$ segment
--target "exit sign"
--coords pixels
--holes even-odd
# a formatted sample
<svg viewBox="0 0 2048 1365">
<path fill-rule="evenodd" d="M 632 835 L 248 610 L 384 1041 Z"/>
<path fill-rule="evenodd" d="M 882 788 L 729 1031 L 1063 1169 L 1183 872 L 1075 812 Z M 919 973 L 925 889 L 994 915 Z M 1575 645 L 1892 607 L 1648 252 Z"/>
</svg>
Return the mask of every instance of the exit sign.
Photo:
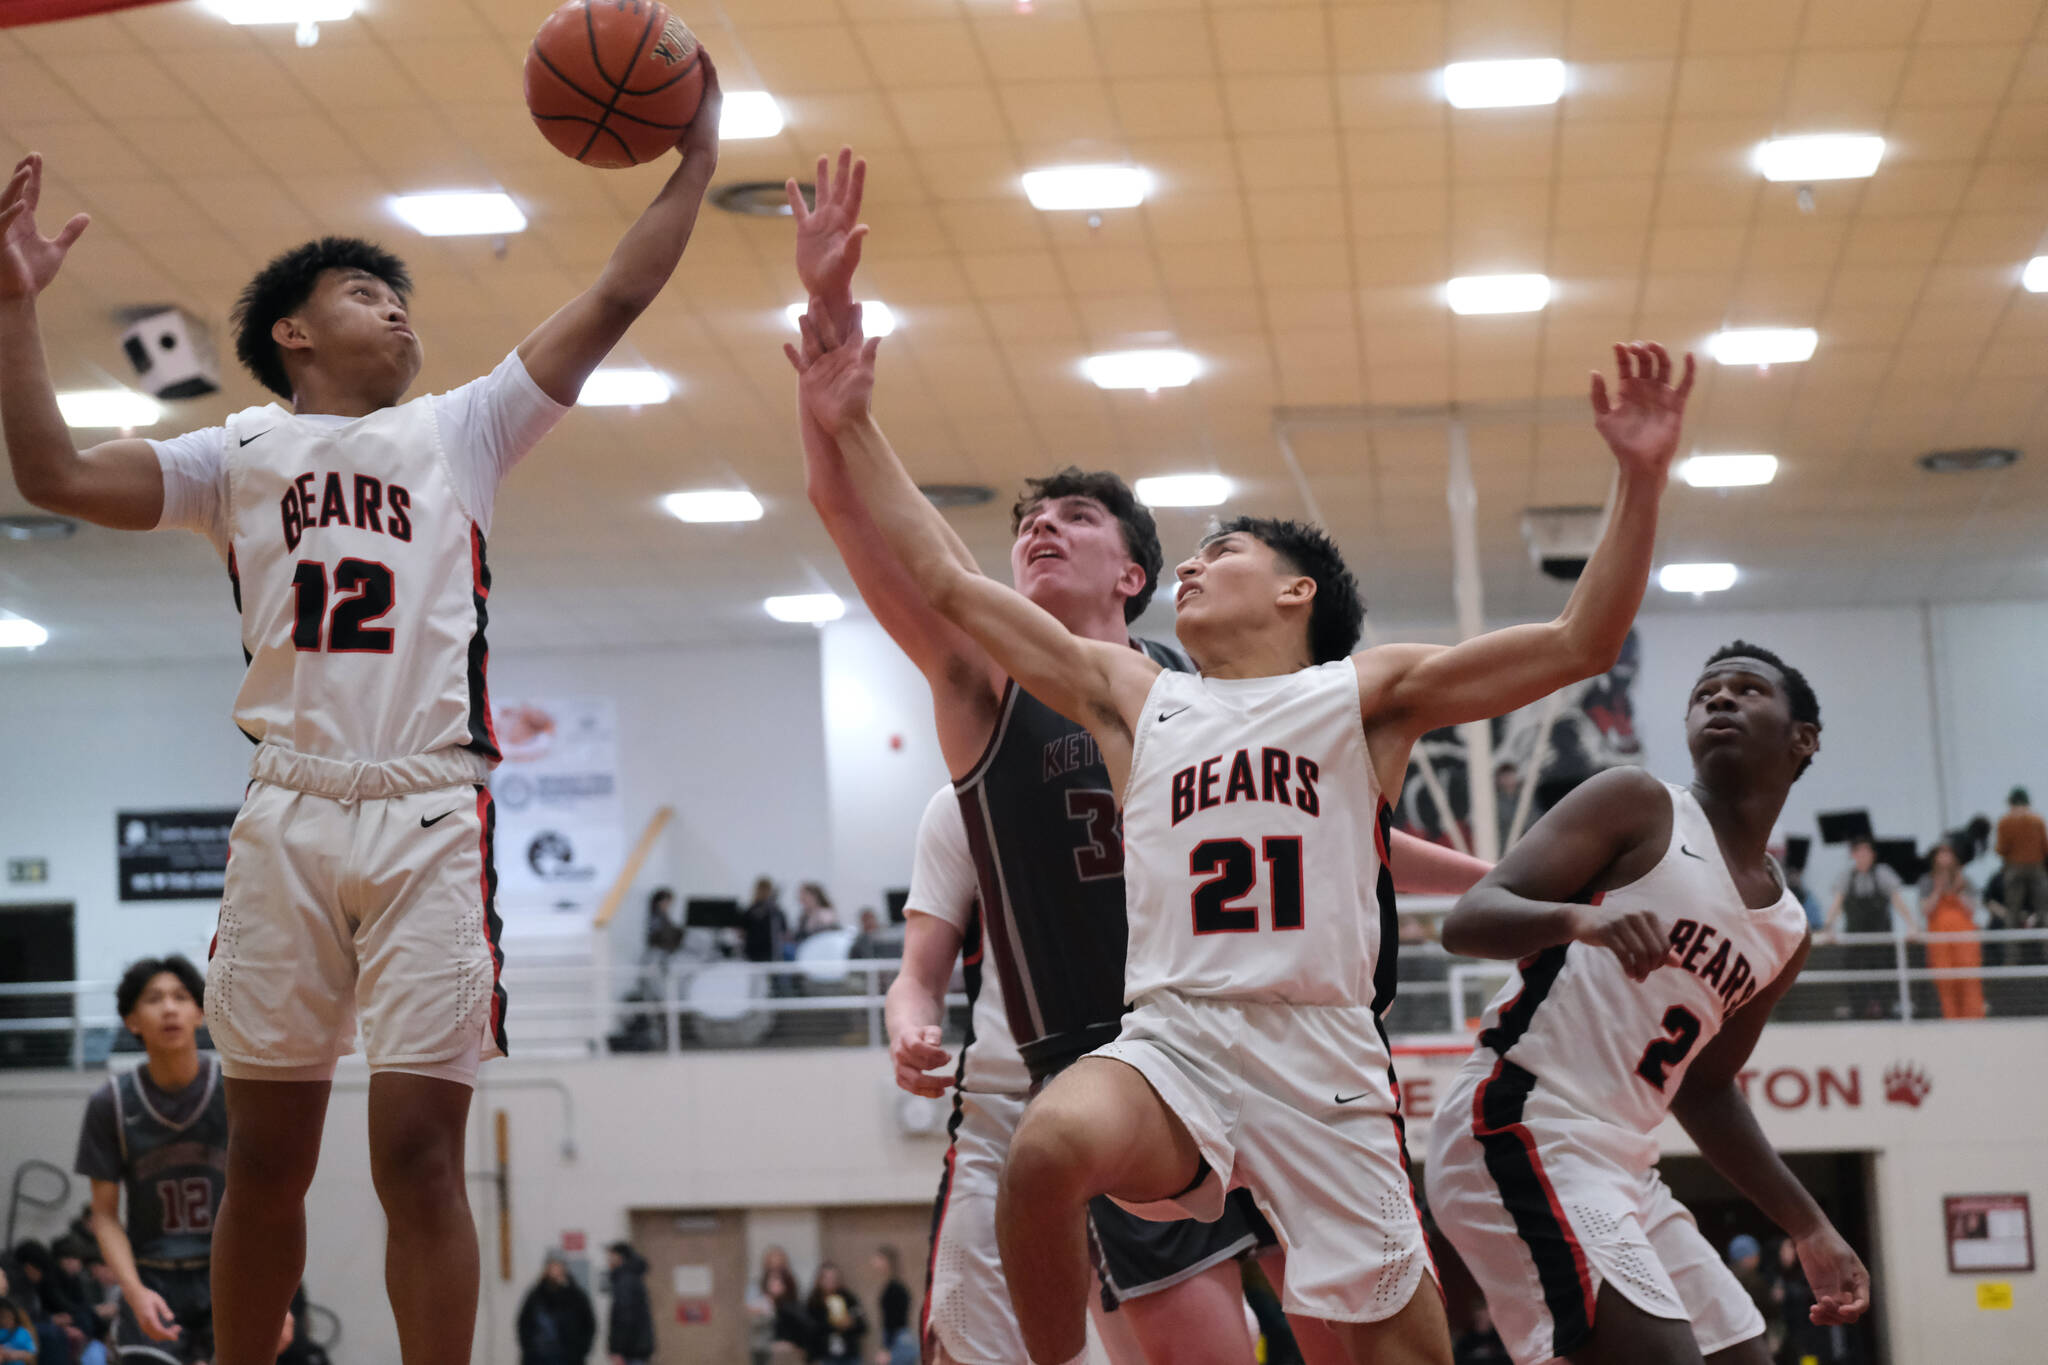
<svg viewBox="0 0 2048 1365">
<path fill-rule="evenodd" d="M 16 858 L 7 860 L 7 876 L 10 884 L 39 884 L 48 882 L 48 871 L 47 860 L 42 858 Z"/>
</svg>

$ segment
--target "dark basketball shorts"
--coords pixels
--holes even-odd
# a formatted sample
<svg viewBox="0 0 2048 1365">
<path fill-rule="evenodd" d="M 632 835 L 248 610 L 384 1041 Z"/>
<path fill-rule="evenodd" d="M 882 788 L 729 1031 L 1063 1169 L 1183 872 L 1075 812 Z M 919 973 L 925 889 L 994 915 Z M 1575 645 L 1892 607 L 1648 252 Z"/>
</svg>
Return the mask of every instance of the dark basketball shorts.
<svg viewBox="0 0 2048 1365">
<path fill-rule="evenodd" d="M 1277 1245 L 1276 1235 L 1245 1189 L 1236 1189 L 1226 1197 L 1222 1215 L 1211 1223 L 1188 1218 L 1170 1222 L 1156 1221 L 1133 1214 L 1105 1196 L 1090 1201 L 1090 1250 L 1102 1285 L 1104 1309 L 1113 1310 L 1122 1302 L 1166 1290 L 1219 1264 L 1248 1253 L 1257 1254 Z"/>
</svg>

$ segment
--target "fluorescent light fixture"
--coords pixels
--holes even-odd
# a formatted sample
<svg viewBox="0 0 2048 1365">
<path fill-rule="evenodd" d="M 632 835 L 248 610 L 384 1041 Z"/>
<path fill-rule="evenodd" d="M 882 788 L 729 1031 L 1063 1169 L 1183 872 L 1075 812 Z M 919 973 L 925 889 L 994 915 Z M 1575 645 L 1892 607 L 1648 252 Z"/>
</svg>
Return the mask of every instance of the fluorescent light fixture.
<svg viewBox="0 0 2048 1365">
<path fill-rule="evenodd" d="M 763 506 L 755 495 L 745 489 L 706 489 L 671 493 L 662 499 L 663 506 L 671 515 L 686 523 L 733 523 L 759 520 L 763 515 Z"/>
<path fill-rule="evenodd" d="M 2022 276 L 2022 284 L 2027 291 L 2037 293 L 2048 292 L 2048 256 L 2036 256 L 2027 263 Z"/>
<path fill-rule="evenodd" d="M 877 300 L 862 300 L 861 304 L 863 334 L 871 338 L 880 338 L 890 336 L 897 327 L 897 317 L 885 302 Z M 798 303 L 787 305 L 783 313 L 794 330 L 807 309 L 807 304 Z"/>
<path fill-rule="evenodd" d="M 845 603 L 835 593 L 821 593 L 768 597 L 764 602 L 764 608 L 771 617 L 781 622 L 818 624 L 839 619 L 845 614 Z"/>
<path fill-rule="evenodd" d="M 1202 362 L 1186 350 L 1155 349 L 1102 353 L 1087 357 L 1080 363 L 1085 376 L 1102 389 L 1142 389 L 1151 393 L 1159 389 L 1187 386 L 1200 371 Z"/>
<path fill-rule="evenodd" d="M 576 405 L 590 407 L 629 406 L 638 407 L 665 403 L 674 393 L 674 384 L 665 374 L 647 368 L 603 368 L 591 373 L 579 394 Z"/>
<path fill-rule="evenodd" d="M 1521 313 L 1538 311 L 1545 307 L 1551 295 L 1551 283 L 1545 274 L 1507 274 L 1453 278 L 1446 284 L 1446 299 L 1452 310 L 1462 315 Z"/>
<path fill-rule="evenodd" d="M 48 640 L 48 632 L 35 622 L 21 617 L 0 616 L 0 648 L 16 648 L 35 649 Z"/>
<path fill-rule="evenodd" d="M 720 120 L 719 135 L 721 141 L 757 139 L 771 137 L 781 132 L 784 126 L 783 114 L 772 95 L 764 91 L 730 91 L 725 93 Z"/>
<path fill-rule="evenodd" d="M 1718 363 L 1730 365 L 1764 365 L 1799 362 L 1811 358 L 1817 346 L 1817 332 L 1810 328 L 1775 329 L 1771 328 L 1725 330 L 1714 334 L 1707 341 L 1708 351 Z"/>
<path fill-rule="evenodd" d="M 1873 176 L 1885 150 L 1884 138 L 1874 135 L 1814 135 L 1769 140 L 1758 147 L 1755 163 L 1763 175 L 1771 181 L 1801 183 L 1825 180 Z"/>
<path fill-rule="evenodd" d="M 1533 59 L 1456 62 L 1443 68 L 1443 89 L 1448 102 L 1458 108 L 1495 108 L 1553 104 L 1559 100 L 1566 86 L 1566 63 L 1554 58 Z"/>
<path fill-rule="evenodd" d="M 1684 481 L 1692 487 L 1717 488 L 1765 485 L 1774 479 L 1778 465 L 1777 456 L 1765 453 L 1730 453 L 1726 454 L 1696 455 L 1683 462 L 1679 472 Z"/>
<path fill-rule="evenodd" d="M 1213 474 L 1187 474 L 1141 478 L 1136 481 L 1135 492 L 1140 501 L 1151 507 L 1206 507 L 1219 505 L 1227 499 L 1233 490 L 1232 482 L 1224 476 Z"/>
<path fill-rule="evenodd" d="M 229 23 L 239 25 L 292 24 L 334 22 L 350 18 L 357 8 L 357 0 L 207 0 L 207 7 Z"/>
<path fill-rule="evenodd" d="M 1022 180 L 1029 202 L 1039 210 L 1093 210 L 1134 207 L 1142 203 L 1152 187 L 1151 173 L 1139 166 L 1097 164 L 1048 168 L 1024 173 Z"/>
<path fill-rule="evenodd" d="M 1726 590 L 1735 583 L 1738 575 L 1736 566 L 1732 563 L 1718 562 L 1714 563 L 1680 563 L 1666 565 L 1658 571 L 1659 586 L 1667 592 L 1696 594 Z"/>
<path fill-rule="evenodd" d="M 162 405 L 148 396 L 127 389 L 104 389 L 58 393 L 57 399 L 61 413 L 67 425 L 74 428 L 100 429 L 130 429 L 151 426 L 162 420 L 164 413 Z"/>
<path fill-rule="evenodd" d="M 494 192 L 453 192 L 395 196 L 391 201 L 392 211 L 417 231 L 426 236 L 499 235 L 523 231 L 528 224 L 525 215 L 507 194 Z"/>
</svg>

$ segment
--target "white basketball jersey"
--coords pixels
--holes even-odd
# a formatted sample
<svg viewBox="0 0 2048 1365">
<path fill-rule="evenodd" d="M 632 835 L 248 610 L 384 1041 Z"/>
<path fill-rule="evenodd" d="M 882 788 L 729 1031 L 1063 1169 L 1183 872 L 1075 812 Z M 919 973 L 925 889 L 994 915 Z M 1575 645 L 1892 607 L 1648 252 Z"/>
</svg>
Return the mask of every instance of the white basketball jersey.
<svg viewBox="0 0 2048 1365">
<path fill-rule="evenodd" d="M 1384 854 L 1389 819 L 1365 743 L 1356 671 L 1348 658 L 1273 678 L 1213 679 L 1166 670 L 1157 677 L 1137 726 L 1124 804 L 1125 872 L 1129 927 L 1125 993 L 1132 1002 L 1152 991 L 1300 1004 L 1386 1007 L 1393 994 L 1394 898 Z"/>
<path fill-rule="evenodd" d="M 459 747 L 494 762 L 498 756 L 486 692 L 486 603 L 489 587 L 484 538 L 457 496 L 431 399 L 424 397 L 336 426 L 300 419 L 275 404 L 243 410 L 226 420 L 229 558 L 248 669 L 235 706 L 235 721 L 253 740 L 336 760 L 374 762 Z"/>
<path fill-rule="evenodd" d="M 1678 960 L 1635 983 L 1611 951 L 1577 942 L 1548 949 L 1524 960 L 1484 1013 L 1479 1051 L 1469 1065 L 1489 1071 L 1502 1056 L 1535 1075 L 1537 1086 L 1585 1114 L 1648 1135 L 1662 1122 L 1692 1060 L 1732 1014 L 1778 976 L 1808 933 L 1803 907 L 1788 891 L 1766 909 L 1748 909 L 1726 866 L 1707 816 L 1687 787 L 1667 783 L 1673 810 L 1671 840 L 1660 862 L 1640 880 L 1605 893 L 1600 904 L 1628 909 L 1650 909 L 1661 919 Z"/>
</svg>

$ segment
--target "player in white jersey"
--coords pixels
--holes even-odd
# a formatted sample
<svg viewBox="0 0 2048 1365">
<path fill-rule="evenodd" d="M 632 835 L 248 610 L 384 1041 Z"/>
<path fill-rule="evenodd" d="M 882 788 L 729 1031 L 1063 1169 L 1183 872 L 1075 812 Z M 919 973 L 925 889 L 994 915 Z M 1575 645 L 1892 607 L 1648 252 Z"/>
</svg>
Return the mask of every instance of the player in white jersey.
<svg viewBox="0 0 2048 1365">
<path fill-rule="evenodd" d="M 1130 929 L 1126 991 L 1135 1001 L 1116 1042 L 1069 1067 L 1032 1102 L 1006 1163 L 997 1216 L 1004 1268 L 1032 1361 L 1065 1363 L 1082 1351 L 1086 1279 L 1078 1253 L 1091 1196 L 1212 1215 L 1226 1183 L 1249 1187 L 1288 1251 L 1287 1309 L 1331 1322 L 1355 1360 L 1448 1362 L 1449 1340 L 1439 1295 L 1417 1292 L 1427 1258 L 1403 1163 L 1392 1073 L 1374 1012 L 1392 995 L 1391 883 L 1384 859 L 1385 799 L 1398 791 L 1414 742 L 1429 729 L 1506 712 L 1612 664 L 1645 588 L 1660 499 L 1693 370 L 1675 387 L 1661 347 L 1622 347 L 1619 402 L 1595 376 L 1593 407 L 1622 468 L 1615 515 L 1564 613 L 1553 622 L 1490 633 L 1454 647 L 1395 645 L 1352 655 L 1364 615 L 1355 584 L 1326 535 L 1291 523 L 1241 518 L 1225 525 L 1179 567 L 1177 634 L 1203 676 L 1176 675 L 1129 648 L 1079 637 L 1017 592 L 990 581 L 911 480 L 871 417 L 876 342 L 840 332 L 830 310 L 814 299 L 792 359 L 805 418 L 831 433 L 852 483 L 919 594 L 1035 696 L 1092 733 L 1123 811 Z"/>
<path fill-rule="evenodd" d="M 16 484 L 36 506 L 118 529 L 180 527 L 204 533 L 224 558 L 241 618 L 247 672 L 233 714 L 255 747 L 249 791 L 236 823 L 207 991 L 209 1020 L 224 1063 L 229 1121 L 227 1191 L 212 1244 L 216 1365 L 268 1365 L 305 1257 L 304 1195 L 316 1165 L 333 1067 L 360 1027 L 370 1068 L 369 1140 L 372 1181 L 387 1212 L 386 1279 L 405 1365 L 441 1365 L 470 1358 L 480 1270 L 464 1184 L 463 1140 L 477 1064 L 504 1047 L 487 774 L 498 755 L 486 693 L 486 541 L 497 480 L 565 414 L 589 375 L 657 296 L 681 258 L 716 161 L 720 96 L 707 60 L 707 90 L 698 116 L 677 142 L 682 161 L 591 286 L 542 323 L 486 378 L 450 392 L 402 402 L 424 361 L 408 312 L 409 276 L 398 258 L 364 241 L 327 237 L 278 256 L 248 285 L 235 309 L 238 357 L 280 400 L 169 442 L 121 438 L 78 452 L 56 405 L 35 306 L 88 222 L 82 214 L 49 239 L 35 225 L 42 159 L 24 158 L 0 198 L 0 419 Z"/>
<path fill-rule="evenodd" d="M 1516 975 L 1487 1008 L 1478 1047 L 1436 1110 L 1426 1174 L 1432 1212 L 1483 1288 L 1495 1323 L 1518 1365 L 1564 1358 L 1582 1365 L 1676 1365 L 1703 1360 L 1768 1365 L 1763 1322 L 1751 1299 L 1655 1173 L 1658 1125 L 1675 1116 L 1715 1168 L 1792 1236 L 1816 1300 L 1815 1323 L 1851 1323 L 1869 1304 L 1868 1277 L 1861 1263 L 1764 1137 L 1736 1081 L 1775 1003 L 1798 975 L 1810 945 L 1806 915 L 1765 848 L 1790 788 L 1819 749 L 1819 704 L 1805 678 L 1769 651 L 1739 641 L 1714 653 L 1691 692 L 1685 724 L 1695 772 L 1690 787 L 1661 783 L 1636 767 L 1596 775 L 1558 804 L 1449 915 L 1443 945 L 1452 952 L 1520 961 Z"/>
</svg>

